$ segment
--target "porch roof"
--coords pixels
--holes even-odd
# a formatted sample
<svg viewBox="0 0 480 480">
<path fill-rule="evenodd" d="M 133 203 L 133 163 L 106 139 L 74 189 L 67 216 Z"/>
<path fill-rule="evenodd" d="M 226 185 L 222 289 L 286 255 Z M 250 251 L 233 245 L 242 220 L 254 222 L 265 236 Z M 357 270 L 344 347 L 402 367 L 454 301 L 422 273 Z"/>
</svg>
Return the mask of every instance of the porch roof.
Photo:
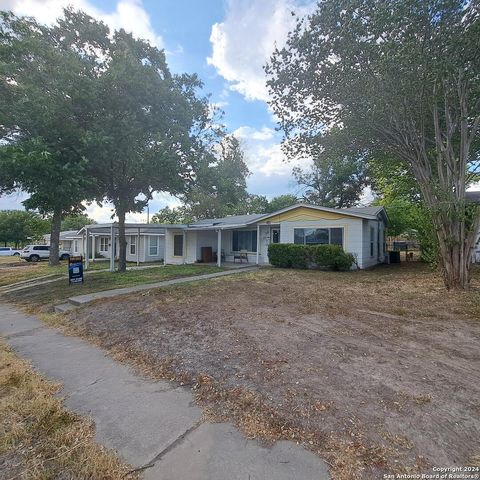
<svg viewBox="0 0 480 480">
<path fill-rule="evenodd" d="M 137 235 L 140 228 L 140 235 L 165 235 L 165 226 L 161 224 L 146 224 L 126 223 L 125 225 L 126 235 Z M 109 223 L 107 224 L 94 224 L 88 225 L 84 227 L 78 231 L 77 235 L 82 235 L 88 229 L 89 234 L 102 235 L 108 235 L 109 237 L 112 225 L 115 229 L 115 235 L 118 235 L 118 223 Z"/>
</svg>

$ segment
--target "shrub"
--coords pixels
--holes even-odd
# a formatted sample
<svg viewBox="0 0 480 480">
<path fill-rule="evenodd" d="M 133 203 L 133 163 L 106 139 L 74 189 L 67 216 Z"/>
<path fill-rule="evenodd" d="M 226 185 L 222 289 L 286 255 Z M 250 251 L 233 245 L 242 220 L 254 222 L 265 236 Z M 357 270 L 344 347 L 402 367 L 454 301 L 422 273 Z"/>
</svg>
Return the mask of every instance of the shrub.
<svg viewBox="0 0 480 480">
<path fill-rule="evenodd" d="M 307 251 L 304 245 L 288 244 L 272 244 L 269 245 L 268 250 L 269 262 L 274 266 L 284 268 L 296 268 L 305 269 L 308 265 Z"/>
<path fill-rule="evenodd" d="M 344 252 L 341 246 L 328 244 L 322 245 L 308 245 L 286 244 L 270 244 L 268 249 L 269 261 L 273 266 L 285 268 L 319 268 L 337 270 L 349 270 L 354 262 L 353 254 Z"/>
</svg>

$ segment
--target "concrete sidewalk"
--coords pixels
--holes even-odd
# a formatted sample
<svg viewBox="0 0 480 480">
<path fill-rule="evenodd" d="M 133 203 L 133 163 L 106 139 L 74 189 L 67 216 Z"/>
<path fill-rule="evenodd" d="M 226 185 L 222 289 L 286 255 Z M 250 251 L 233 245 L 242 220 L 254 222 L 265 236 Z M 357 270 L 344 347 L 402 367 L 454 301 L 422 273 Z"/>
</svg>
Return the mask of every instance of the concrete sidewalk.
<svg viewBox="0 0 480 480">
<path fill-rule="evenodd" d="M 69 297 L 68 302 L 76 306 L 81 306 L 89 303 L 95 300 L 114 297 L 143 291 L 168 286 L 184 283 L 194 282 L 204 280 L 225 276 L 248 272 L 259 268 L 256 266 L 233 270 L 229 270 L 207 274 L 195 275 L 168 280 L 164 280 L 159 282 L 136 285 L 91 293 L 83 295 Z"/>
<path fill-rule="evenodd" d="M 0 303 L 0 332 L 17 353 L 30 360 L 37 369 L 49 378 L 63 383 L 66 407 L 83 415 L 88 415 L 95 421 L 97 442 L 117 451 L 120 456 L 136 468 L 144 468 L 144 478 L 154 480 L 271 480 L 323 480 L 329 478 L 326 464 L 319 458 L 296 444 L 284 441 L 278 442 L 271 448 L 267 448 L 252 440 L 247 440 L 233 425 L 202 423 L 200 410 L 193 404 L 193 396 L 189 390 L 166 381 L 150 381 L 136 375 L 130 368 L 111 359 L 102 350 L 75 337 L 65 336 L 58 331 L 44 326 L 37 318 L 16 311 L 9 306 Z"/>
</svg>

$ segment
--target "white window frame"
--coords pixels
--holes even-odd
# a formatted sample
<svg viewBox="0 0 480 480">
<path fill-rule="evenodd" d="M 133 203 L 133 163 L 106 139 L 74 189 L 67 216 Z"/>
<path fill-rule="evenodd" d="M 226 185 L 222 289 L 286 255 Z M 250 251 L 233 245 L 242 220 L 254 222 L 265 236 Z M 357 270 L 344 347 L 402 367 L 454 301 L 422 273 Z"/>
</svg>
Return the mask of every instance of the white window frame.
<svg viewBox="0 0 480 480">
<path fill-rule="evenodd" d="M 73 240 L 73 253 L 78 253 L 78 240 L 74 239 L 76 240 Z"/>
<path fill-rule="evenodd" d="M 329 242 L 322 245 L 337 245 L 339 244 L 332 244 L 331 241 L 332 233 L 332 229 L 342 229 L 342 244 L 338 246 L 340 246 L 345 250 L 345 244 L 346 240 L 345 236 L 346 232 L 346 227 L 342 225 L 343 226 L 313 226 L 295 227 L 293 230 L 294 238 L 293 243 L 295 243 L 295 230 L 318 230 L 316 229 L 323 230 L 328 230 L 328 236 Z M 306 243 L 305 232 L 304 233 L 304 241 L 303 245 L 317 245 L 315 244 L 310 244 Z"/>
<path fill-rule="evenodd" d="M 158 242 L 159 237 L 154 235 L 149 235 L 148 246 L 149 247 L 148 251 L 148 255 L 151 256 L 158 256 L 159 246 L 159 240 Z M 153 237 L 156 241 L 156 245 L 153 245 L 152 242 Z M 152 247 L 155 247 L 155 253 L 152 253 Z"/>
<path fill-rule="evenodd" d="M 129 249 L 130 255 L 136 255 L 136 249 L 137 247 L 136 242 L 137 236 L 135 235 L 131 235 L 130 238 L 130 244 Z"/>
<path fill-rule="evenodd" d="M 99 252 L 108 252 L 109 238 L 107 237 L 100 237 L 99 250 Z"/>
</svg>

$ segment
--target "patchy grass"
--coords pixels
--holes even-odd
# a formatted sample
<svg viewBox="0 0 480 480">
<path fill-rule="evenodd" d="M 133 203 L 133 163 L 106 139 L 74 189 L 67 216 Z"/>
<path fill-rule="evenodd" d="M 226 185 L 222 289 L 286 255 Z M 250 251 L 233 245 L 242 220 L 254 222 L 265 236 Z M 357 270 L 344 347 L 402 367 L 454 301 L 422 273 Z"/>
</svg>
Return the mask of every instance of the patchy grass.
<svg viewBox="0 0 480 480">
<path fill-rule="evenodd" d="M 12 353 L 3 342 L 0 342 L 0 453 L 1 477 L 7 479 L 51 479 L 55 478 L 96 479 L 113 479 L 136 478 L 128 474 L 130 469 L 112 453 L 95 443 L 93 423 L 64 409 L 61 399 L 54 397 L 59 391 L 59 385 L 46 380 L 32 370 L 29 364 Z"/>
<path fill-rule="evenodd" d="M 36 279 L 47 276 L 51 276 L 51 278 L 59 277 L 68 275 L 68 262 L 62 260 L 58 266 L 49 266 L 48 261 L 44 260 L 40 262 L 26 262 L 25 260 L 14 257 L 0 257 L 0 287 L 23 281 Z M 90 264 L 89 270 L 95 270 L 108 269 L 108 262 L 95 262 Z"/>
<path fill-rule="evenodd" d="M 53 319 L 71 333 L 81 335 L 111 351 L 117 359 L 131 363 L 147 375 L 173 380 L 191 387 L 207 418 L 217 421 L 232 420 L 246 435 L 271 441 L 289 439 L 304 445 L 329 462 L 333 478 L 342 480 L 380 478 L 386 473 L 407 473 L 428 472 L 431 466 L 472 464 L 477 461 L 480 402 L 478 343 L 480 339 L 480 269 L 475 268 L 470 292 L 446 292 L 440 277 L 422 264 L 413 263 L 358 272 L 328 272 L 267 269 L 204 282 L 153 290 L 142 296 L 134 295 L 103 301 Z"/>
<path fill-rule="evenodd" d="M 123 273 L 115 272 L 100 272 L 85 276 L 84 284 L 69 285 L 67 277 L 66 280 L 3 294 L 3 298 L 14 303 L 18 302 L 25 307 L 30 307 L 30 311 L 40 311 L 44 308 L 61 302 L 71 296 L 147 283 L 152 283 L 177 278 L 218 272 L 224 269 L 208 265 L 168 265 L 139 270 L 130 270 Z"/>
</svg>

